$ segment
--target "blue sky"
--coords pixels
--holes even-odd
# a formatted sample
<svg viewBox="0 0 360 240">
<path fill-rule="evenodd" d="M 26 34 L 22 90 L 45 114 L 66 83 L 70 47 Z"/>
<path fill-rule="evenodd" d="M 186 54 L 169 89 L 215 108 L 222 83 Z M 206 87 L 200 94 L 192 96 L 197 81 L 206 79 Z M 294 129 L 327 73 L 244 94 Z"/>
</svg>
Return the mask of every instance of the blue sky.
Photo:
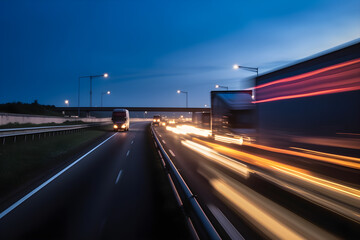
<svg viewBox="0 0 360 240">
<path fill-rule="evenodd" d="M 93 81 L 93 105 L 100 106 L 100 93 L 109 89 L 113 94 L 104 97 L 104 106 L 170 106 L 177 107 L 185 105 L 185 96 L 176 94 L 177 88 L 189 92 L 189 106 L 200 107 L 210 103 L 209 91 L 214 90 L 215 83 L 228 86 L 232 89 L 246 88 L 253 73 L 239 70 L 232 70 L 231 66 L 235 63 L 247 66 L 259 67 L 262 73 L 360 37 L 360 1 L 345 1 L 322 0 L 282 1 L 205 1 L 201 0 L 165 1 L 160 0 L 116 1 L 32 1 L 0 0 L 0 103 L 16 101 L 33 102 L 36 98 L 40 103 L 64 106 L 64 100 L 69 98 L 70 106 L 77 106 L 77 78 L 82 75 L 109 73 L 110 77 L 106 79 L 99 78 Z M 84 79 L 81 82 L 81 106 L 89 106 L 89 81 Z"/>
</svg>

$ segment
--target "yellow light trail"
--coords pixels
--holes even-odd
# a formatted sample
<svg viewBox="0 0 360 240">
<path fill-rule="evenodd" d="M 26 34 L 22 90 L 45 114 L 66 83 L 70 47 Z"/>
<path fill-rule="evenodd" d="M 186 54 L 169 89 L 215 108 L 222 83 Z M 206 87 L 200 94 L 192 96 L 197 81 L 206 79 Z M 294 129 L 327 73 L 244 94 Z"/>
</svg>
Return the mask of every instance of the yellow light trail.
<svg viewBox="0 0 360 240">
<path fill-rule="evenodd" d="M 274 171 L 283 173 L 286 175 L 311 184 L 321 188 L 322 189 L 326 189 L 332 192 L 336 192 L 351 198 L 355 200 L 360 205 L 360 191 L 356 189 L 350 187 L 317 177 L 309 175 L 311 173 L 302 169 L 298 168 L 281 163 L 262 157 L 232 149 L 218 144 L 208 142 L 198 139 L 194 138 L 194 141 L 201 143 L 212 148 L 220 153 L 251 164 Z"/>
<path fill-rule="evenodd" d="M 312 159 L 339 165 L 348 167 L 356 169 L 360 169 L 360 159 L 358 158 L 353 158 L 345 156 L 328 154 L 324 153 L 322 155 L 318 154 L 322 152 L 318 152 L 309 150 L 308 149 L 309 153 L 305 153 L 289 150 L 276 148 L 257 144 L 253 143 L 247 144 L 249 143 L 244 142 L 243 145 L 247 145 L 256 148 L 264 150 L 278 153 L 285 154 Z M 319 155 L 314 155 L 316 153 Z M 312 153 L 314 154 L 310 154 L 310 152 Z M 337 158 L 339 159 L 335 159 L 335 157 Z"/>
<path fill-rule="evenodd" d="M 254 226 L 265 234 L 270 239 L 318 239 L 336 239 L 336 237 L 286 209 L 264 197 L 247 187 L 226 176 L 216 169 L 209 166 L 203 166 L 200 173 L 211 182 L 210 183 L 219 195 L 229 203 L 233 208 Z"/>
</svg>

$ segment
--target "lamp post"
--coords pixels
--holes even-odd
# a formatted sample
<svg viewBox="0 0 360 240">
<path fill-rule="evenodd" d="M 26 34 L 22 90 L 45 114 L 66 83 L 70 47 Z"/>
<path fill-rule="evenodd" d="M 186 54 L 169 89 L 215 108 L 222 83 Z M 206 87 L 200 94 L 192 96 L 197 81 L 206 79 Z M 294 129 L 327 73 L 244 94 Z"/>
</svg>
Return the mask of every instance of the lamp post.
<svg viewBox="0 0 360 240">
<path fill-rule="evenodd" d="M 252 67 L 240 66 L 236 64 L 234 66 L 233 64 L 233 69 L 239 69 L 239 68 L 247 70 L 252 72 L 256 72 L 258 78 L 258 72 L 259 68 Z M 252 99 L 255 100 L 255 91 L 256 79 L 254 83 L 253 82 L 254 86 L 252 89 Z"/>
<path fill-rule="evenodd" d="M 225 88 L 228 92 L 228 86 L 225 86 L 215 85 L 215 88 Z"/>
<path fill-rule="evenodd" d="M 241 66 L 236 64 L 234 66 L 233 64 L 233 69 L 239 69 L 239 68 L 254 72 L 256 72 L 258 77 L 258 68 L 252 67 Z"/>
<path fill-rule="evenodd" d="M 182 93 L 186 94 L 186 108 L 188 108 L 188 92 L 179 90 L 177 90 L 177 91 L 178 94 Z"/>
<path fill-rule="evenodd" d="M 108 76 L 108 74 L 106 73 L 102 75 L 98 75 L 82 76 L 78 77 L 78 117 L 80 117 L 80 79 L 83 78 L 89 78 L 90 80 L 90 107 L 92 107 L 92 78 L 100 77 L 104 77 L 107 78 Z"/>
<path fill-rule="evenodd" d="M 103 95 L 106 95 L 104 94 L 110 95 L 111 92 L 109 91 L 105 92 L 102 92 L 101 95 L 101 107 L 103 107 Z"/>
</svg>

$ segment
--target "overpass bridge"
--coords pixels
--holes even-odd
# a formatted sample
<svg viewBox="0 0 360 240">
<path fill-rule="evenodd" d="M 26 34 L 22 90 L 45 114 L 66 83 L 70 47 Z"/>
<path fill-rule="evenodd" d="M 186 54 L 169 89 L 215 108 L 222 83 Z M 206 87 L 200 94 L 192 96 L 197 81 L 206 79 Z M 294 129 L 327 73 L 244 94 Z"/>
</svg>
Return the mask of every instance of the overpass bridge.
<svg viewBox="0 0 360 240">
<path fill-rule="evenodd" d="M 143 111 L 152 112 L 200 112 L 210 112 L 210 108 L 206 108 L 202 107 L 201 108 L 191 107 L 186 108 L 184 107 L 128 107 L 122 106 L 120 107 L 59 107 L 55 108 L 59 111 L 72 112 L 79 112 L 77 111 L 84 112 L 105 111 L 112 111 L 115 109 L 126 109 L 130 111 L 131 112 L 139 112 Z"/>
</svg>

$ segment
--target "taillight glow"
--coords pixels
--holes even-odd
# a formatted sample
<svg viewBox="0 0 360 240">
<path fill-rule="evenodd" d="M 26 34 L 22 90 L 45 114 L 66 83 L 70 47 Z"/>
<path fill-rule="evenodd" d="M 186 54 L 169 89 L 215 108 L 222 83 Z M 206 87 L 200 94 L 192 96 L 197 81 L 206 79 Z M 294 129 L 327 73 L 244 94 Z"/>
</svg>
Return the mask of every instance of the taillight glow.
<svg viewBox="0 0 360 240">
<path fill-rule="evenodd" d="M 360 59 L 356 59 L 328 67 L 292 77 L 286 78 L 257 86 L 255 87 L 257 100 L 252 103 L 261 103 L 281 100 L 306 97 L 336 93 L 360 90 Z"/>
</svg>

